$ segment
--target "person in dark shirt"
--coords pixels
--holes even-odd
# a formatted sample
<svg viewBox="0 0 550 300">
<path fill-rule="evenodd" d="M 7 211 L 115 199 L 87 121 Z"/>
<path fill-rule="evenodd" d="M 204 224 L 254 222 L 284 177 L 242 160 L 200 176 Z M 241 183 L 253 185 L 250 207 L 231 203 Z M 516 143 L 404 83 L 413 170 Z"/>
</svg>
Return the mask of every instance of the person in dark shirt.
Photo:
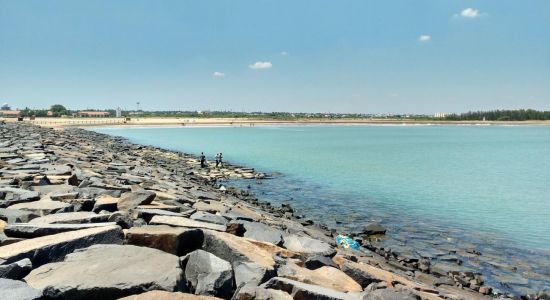
<svg viewBox="0 0 550 300">
<path fill-rule="evenodd" d="M 205 156 L 203 152 L 201 152 L 200 158 L 201 168 L 205 168 L 206 166 L 206 160 Z"/>
<path fill-rule="evenodd" d="M 220 167 L 223 167 L 223 156 L 221 152 L 219 154 L 219 159 L 218 157 Z"/>
</svg>

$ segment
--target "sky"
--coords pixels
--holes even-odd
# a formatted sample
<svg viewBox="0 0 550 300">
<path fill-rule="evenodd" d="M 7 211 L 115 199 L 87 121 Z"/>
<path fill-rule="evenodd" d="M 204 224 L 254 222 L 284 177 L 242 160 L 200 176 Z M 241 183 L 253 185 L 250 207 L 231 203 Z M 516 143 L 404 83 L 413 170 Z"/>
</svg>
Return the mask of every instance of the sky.
<svg viewBox="0 0 550 300">
<path fill-rule="evenodd" d="M 413 113 L 462 112 L 476 110 L 529 108 L 550 110 L 550 0 L 485 0 L 473 1 L 451 0 L 352 1 L 296 0 L 199 0 L 193 1 L 89 0 L 0 0 L 0 102 L 19 108 L 45 108 L 58 103 L 73 109 L 121 107 L 126 110 L 136 109 L 138 101 L 143 110 L 205 110 L 363 113 Z"/>
</svg>

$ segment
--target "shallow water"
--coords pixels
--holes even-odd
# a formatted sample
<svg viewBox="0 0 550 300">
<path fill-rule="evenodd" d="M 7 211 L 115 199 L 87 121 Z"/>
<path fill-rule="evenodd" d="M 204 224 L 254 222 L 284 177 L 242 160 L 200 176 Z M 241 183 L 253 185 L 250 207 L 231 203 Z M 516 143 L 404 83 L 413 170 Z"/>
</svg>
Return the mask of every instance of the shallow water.
<svg viewBox="0 0 550 300">
<path fill-rule="evenodd" d="M 129 138 L 131 141 L 196 154 L 203 151 L 212 159 L 216 152 L 223 152 L 225 160 L 253 167 L 261 171 L 285 174 L 257 185 L 253 180 L 246 183 L 263 199 L 278 202 L 290 202 L 307 216 L 343 230 L 353 231 L 374 220 L 381 222 L 390 229 L 388 234 L 393 247 L 433 248 L 434 243 L 452 248 L 475 247 L 488 255 L 494 253 L 493 265 L 501 263 L 514 264 L 524 269 L 521 277 L 528 277 L 525 272 L 541 273 L 543 278 L 534 277 L 517 285 L 525 287 L 542 287 L 550 285 L 548 279 L 550 267 L 546 266 L 550 245 L 550 127 L 541 126 L 292 126 L 148 128 L 102 128 L 95 131 Z M 485 267 L 486 261 L 470 265 L 478 269 Z M 489 270 L 487 276 L 500 275 L 499 271 Z M 515 264 L 512 259 L 521 260 Z"/>
</svg>

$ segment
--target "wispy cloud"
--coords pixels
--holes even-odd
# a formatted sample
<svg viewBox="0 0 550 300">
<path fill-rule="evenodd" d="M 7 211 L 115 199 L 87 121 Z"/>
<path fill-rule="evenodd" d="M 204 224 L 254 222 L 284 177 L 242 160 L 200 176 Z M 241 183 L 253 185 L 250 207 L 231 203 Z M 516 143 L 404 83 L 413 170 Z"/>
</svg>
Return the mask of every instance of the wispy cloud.
<svg viewBox="0 0 550 300">
<path fill-rule="evenodd" d="M 282 51 L 281 54 L 283 56 L 287 56 L 288 54 L 288 52 L 286 51 Z"/>
<path fill-rule="evenodd" d="M 211 75 L 216 78 L 221 78 L 225 77 L 225 73 L 216 71 L 217 72 L 215 72 Z"/>
<path fill-rule="evenodd" d="M 429 35 L 420 35 L 418 39 L 418 41 L 423 42 L 427 42 L 431 40 L 431 36 Z"/>
<path fill-rule="evenodd" d="M 464 9 L 458 14 L 453 15 L 456 17 L 469 18 L 471 19 L 480 17 L 486 15 L 486 13 L 483 13 L 478 10 L 479 9 L 471 8 L 468 8 Z"/>
<path fill-rule="evenodd" d="M 272 63 L 268 61 L 259 61 L 252 64 L 250 64 L 249 67 L 251 69 L 268 69 L 272 67 Z"/>
</svg>

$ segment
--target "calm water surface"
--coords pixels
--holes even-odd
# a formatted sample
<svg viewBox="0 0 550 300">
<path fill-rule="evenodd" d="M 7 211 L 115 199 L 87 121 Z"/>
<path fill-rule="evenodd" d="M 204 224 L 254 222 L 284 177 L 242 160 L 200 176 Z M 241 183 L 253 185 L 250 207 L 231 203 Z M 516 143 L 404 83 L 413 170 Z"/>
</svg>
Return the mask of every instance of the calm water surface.
<svg viewBox="0 0 550 300">
<path fill-rule="evenodd" d="M 195 154 L 204 151 L 212 159 L 216 152 L 223 152 L 225 160 L 238 164 L 255 167 L 258 171 L 279 172 L 285 175 L 259 184 L 248 182 L 260 196 L 275 202 L 290 202 L 308 216 L 321 220 L 329 225 L 352 231 L 374 220 L 389 226 L 390 236 L 407 243 L 404 237 L 417 236 L 419 242 L 432 243 L 435 237 L 445 241 L 458 241 L 465 244 L 472 244 L 488 253 L 493 251 L 496 256 L 525 257 L 530 272 L 546 273 L 548 266 L 535 262 L 550 250 L 550 127 L 541 126 L 292 126 L 149 128 L 102 128 L 95 131 L 128 138 L 132 141 Z M 529 286 L 550 283 L 545 279 L 541 279 L 523 285 Z"/>
</svg>

